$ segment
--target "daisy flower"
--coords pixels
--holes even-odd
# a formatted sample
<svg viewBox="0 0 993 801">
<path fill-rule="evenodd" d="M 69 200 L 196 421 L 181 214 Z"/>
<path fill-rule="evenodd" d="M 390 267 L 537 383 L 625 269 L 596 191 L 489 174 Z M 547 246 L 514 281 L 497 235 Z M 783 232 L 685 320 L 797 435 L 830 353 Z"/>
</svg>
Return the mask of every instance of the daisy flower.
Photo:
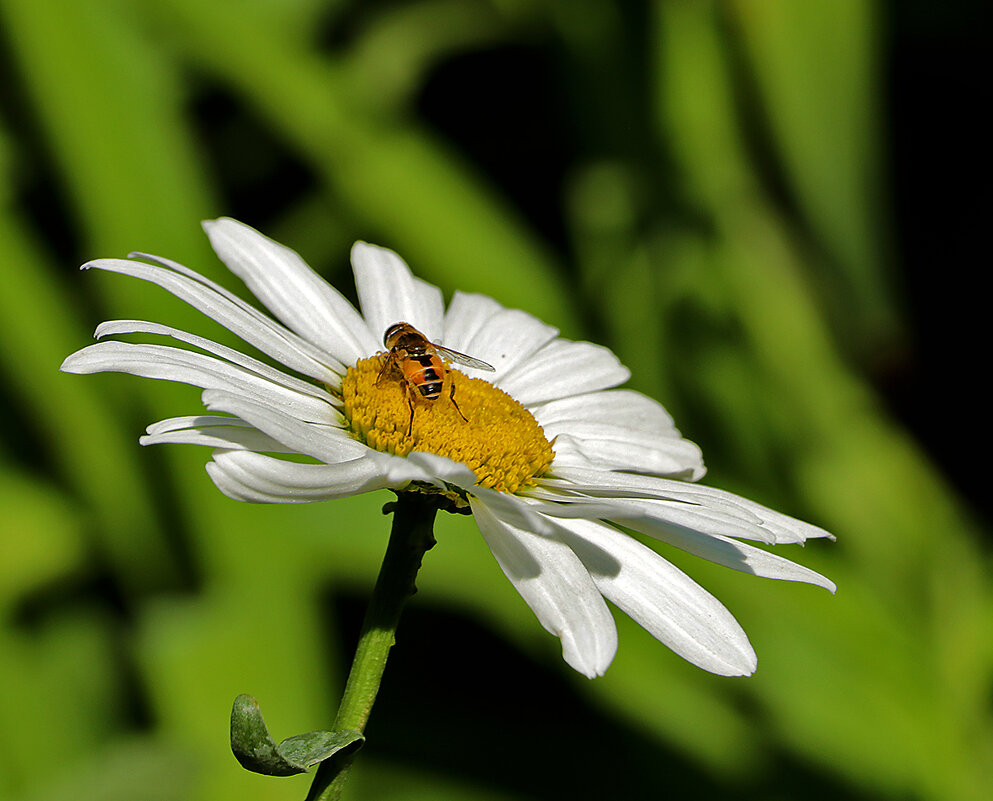
<svg viewBox="0 0 993 801">
<path fill-rule="evenodd" d="M 764 577 L 812 583 L 834 591 L 828 578 L 750 543 L 777 545 L 830 536 L 827 532 L 727 492 L 694 483 L 705 474 L 700 449 L 681 435 L 661 404 L 637 392 L 618 388 L 631 374 L 606 347 L 559 338 L 557 329 L 485 296 L 456 292 L 447 309 L 439 289 L 414 276 L 397 253 L 359 241 L 351 252 L 359 310 L 289 249 L 230 218 L 203 223 L 215 252 L 274 316 L 270 317 L 214 282 L 175 261 L 145 254 L 89 262 L 86 267 L 120 273 L 156 284 L 220 323 L 281 368 L 210 340 L 160 324 L 134 320 L 107 321 L 96 329 L 96 339 L 125 334 L 161 335 L 191 348 L 106 340 L 89 346 L 66 358 L 61 370 L 74 373 L 114 371 L 200 386 L 208 414 L 170 418 L 149 426 L 141 444 L 184 443 L 214 448 L 207 472 L 222 493 L 237 500 L 264 503 L 314 502 L 382 489 L 438 494 L 449 507 L 471 512 L 496 561 L 545 629 L 560 638 L 565 662 L 590 678 L 604 673 L 617 649 L 617 633 L 607 599 L 685 660 L 722 676 L 751 674 L 758 660 L 744 631 L 720 601 L 627 531 L 633 531 L 730 568 Z M 406 352 L 386 352 L 383 336 L 402 321 L 430 342 L 427 361 L 403 364 Z M 446 349 L 472 357 L 471 366 L 432 361 Z M 436 378 L 435 397 L 420 396 Z"/>
</svg>

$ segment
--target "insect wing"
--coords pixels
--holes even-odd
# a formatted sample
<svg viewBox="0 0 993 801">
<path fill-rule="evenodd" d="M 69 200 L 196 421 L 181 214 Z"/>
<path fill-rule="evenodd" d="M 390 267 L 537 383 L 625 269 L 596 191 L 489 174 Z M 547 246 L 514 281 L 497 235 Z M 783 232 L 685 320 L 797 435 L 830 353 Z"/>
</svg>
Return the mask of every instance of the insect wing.
<svg viewBox="0 0 993 801">
<path fill-rule="evenodd" d="M 434 343 L 431 343 L 438 353 L 451 361 L 467 367 L 488 371 L 496 371 L 493 366 L 483 361 Z"/>
<path fill-rule="evenodd" d="M 375 386 L 381 386 L 384 382 L 398 377 L 402 378 L 402 373 L 398 364 L 395 354 L 391 352 L 388 353 L 378 374 Z"/>
</svg>

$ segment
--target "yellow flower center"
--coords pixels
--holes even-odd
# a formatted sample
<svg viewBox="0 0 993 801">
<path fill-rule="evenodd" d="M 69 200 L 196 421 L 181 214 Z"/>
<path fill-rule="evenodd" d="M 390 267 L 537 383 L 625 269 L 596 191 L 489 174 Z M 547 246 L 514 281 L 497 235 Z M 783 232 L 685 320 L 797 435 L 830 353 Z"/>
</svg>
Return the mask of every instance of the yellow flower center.
<svg viewBox="0 0 993 801">
<path fill-rule="evenodd" d="M 386 354 L 378 354 L 362 360 L 348 369 L 342 384 L 343 413 L 357 439 L 375 450 L 401 456 L 417 451 L 434 453 L 466 465 L 475 473 L 478 485 L 510 493 L 516 492 L 521 486 L 530 485 L 548 469 L 554 456 L 551 445 L 531 413 L 507 394 L 484 380 L 469 377 L 457 370 L 446 369 L 441 394 L 435 399 L 426 399 L 394 370 L 380 377 Z"/>
</svg>

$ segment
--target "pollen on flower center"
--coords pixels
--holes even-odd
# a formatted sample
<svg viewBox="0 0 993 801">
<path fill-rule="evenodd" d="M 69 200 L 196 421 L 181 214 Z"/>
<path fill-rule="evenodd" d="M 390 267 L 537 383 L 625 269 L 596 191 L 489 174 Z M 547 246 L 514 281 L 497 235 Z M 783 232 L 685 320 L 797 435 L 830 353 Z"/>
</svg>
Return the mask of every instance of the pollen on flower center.
<svg viewBox="0 0 993 801">
<path fill-rule="evenodd" d="M 554 455 L 550 444 L 531 413 L 507 394 L 486 381 L 469 377 L 457 370 L 446 370 L 441 396 L 433 400 L 423 398 L 399 376 L 380 376 L 386 355 L 379 354 L 362 360 L 348 369 L 342 384 L 343 412 L 356 438 L 375 450 L 401 456 L 417 451 L 434 453 L 464 464 L 475 473 L 479 485 L 514 494 L 522 485 L 531 484 L 549 468 Z M 453 384 L 455 404 L 450 399 Z"/>
</svg>

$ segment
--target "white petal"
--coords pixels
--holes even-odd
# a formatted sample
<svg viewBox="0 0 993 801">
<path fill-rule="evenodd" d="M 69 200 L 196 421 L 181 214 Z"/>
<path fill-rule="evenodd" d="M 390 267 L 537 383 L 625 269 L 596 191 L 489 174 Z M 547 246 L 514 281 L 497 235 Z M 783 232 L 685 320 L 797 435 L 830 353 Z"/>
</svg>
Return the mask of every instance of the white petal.
<svg viewBox="0 0 993 801">
<path fill-rule="evenodd" d="M 775 544 L 799 543 L 811 538 L 826 537 L 834 540 L 833 535 L 822 529 L 770 509 L 748 499 L 716 488 L 657 477 L 571 467 L 555 467 L 555 478 L 542 480 L 548 487 L 567 491 L 571 489 L 594 496 L 660 498 L 685 501 L 707 506 L 760 524 L 765 534 L 753 538 Z"/>
<path fill-rule="evenodd" d="M 541 425 L 574 421 L 621 423 L 640 430 L 656 432 L 661 435 L 680 437 L 671 416 L 659 402 L 637 391 L 626 389 L 612 389 L 571 396 L 551 401 L 532 408 L 532 412 Z"/>
<path fill-rule="evenodd" d="M 503 309 L 498 302 L 484 295 L 455 291 L 444 317 L 444 334 L 439 343 L 454 350 L 467 353 L 472 339 L 476 334 L 492 316 Z"/>
<path fill-rule="evenodd" d="M 499 386 L 524 405 L 528 406 L 573 395 L 611 388 L 629 379 L 630 372 L 609 349 L 586 342 L 579 342 L 557 339 L 547 344 L 515 370 L 506 374 L 499 382 Z"/>
<path fill-rule="evenodd" d="M 143 377 L 180 382 L 203 388 L 224 390 L 251 397 L 274 408 L 282 409 L 298 419 L 329 424 L 338 420 L 338 412 L 324 400 L 295 391 L 242 368 L 206 355 L 165 346 L 107 341 L 86 347 L 68 357 L 60 368 L 66 372 L 85 374 L 110 371 L 121 372 Z"/>
<path fill-rule="evenodd" d="M 546 492 L 539 489 L 533 492 L 532 502 L 534 510 L 550 517 L 563 520 L 580 519 L 610 521 L 621 524 L 692 554 L 730 568 L 761 577 L 815 584 L 834 592 L 836 588 L 833 582 L 816 572 L 784 558 L 731 538 L 757 539 L 767 544 L 774 544 L 774 535 L 762 527 L 762 520 L 750 521 L 729 513 L 727 508 L 715 509 L 677 502 L 610 498 L 583 498 Z"/>
<path fill-rule="evenodd" d="M 636 540 L 606 525 L 590 521 L 574 520 L 562 523 L 566 532 L 560 535 L 587 567 L 599 591 L 654 636 L 686 660 L 713 673 L 730 676 L 752 674 L 756 668 L 757 658 L 745 632 L 730 613 L 716 598 L 663 558 Z"/>
<path fill-rule="evenodd" d="M 708 536 L 737 538 L 756 541 L 771 545 L 777 544 L 775 532 L 768 529 L 761 520 L 749 520 L 747 510 L 678 501 L 666 501 L 646 499 L 613 499 L 611 512 L 598 516 L 640 530 L 658 532 L 655 536 L 665 539 L 671 530 L 686 530 Z"/>
<path fill-rule="evenodd" d="M 339 427 L 303 421 L 297 417 L 285 413 L 265 402 L 251 399 L 243 395 L 216 390 L 206 390 L 202 395 L 203 404 L 211 411 L 220 411 L 237 416 L 297 453 L 307 455 L 326 463 L 336 463 L 364 455 L 369 448 L 346 435 Z"/>
<path fill-rule="evenodd" d="M 227 217 L 202 223 L 215 251 L 230 270 L 241 278 L 256 297 L 290 328 L 346 365 L 377 352 L 379 342 L 355 309 L 341 294 L 310 268 L 296 252 L 266 237 L 248 226 Z"/>
<path fill-rule="evenodd" d="M 501 309 L 488 318 L 466 341 L 463 348 L 457 348 L 468 355 L 482 360 L 494 366 L 496 373 L 479 373 L 492 383 L 500 385 L 503 377 L 531 358 L 533 354 L 558 334 L 558 330 L 523 311 L 508 309 Z"/>
<path fill-rule="evenodd" d="M 627 525 L 660 531 L 659 537 L 670 527 L 679 527 L 709 535 L 735 537 L 756 540 L 770 544 L 775 542 L 774 535 L 763 527 L 760 521 L 751 522 L 736 510 L 700 504 L 666 500 L 613 498 L 610 502 L 611 513 L 596 516 Z M 593 499 L 594 504 L 602 504 L 606 499 Z"/>
<path fill-rule="evenodd" d="M 617 649 L 616 628 L 609 611 L 588 572 L 574 553 L 559 540 L 542 536 L 514 527 L 499 519 L 479 499 L 472 499 L 473 513 L 482 534 L 499 565 L 540 621 L 544 628 L 561 639 L 564 659 L 573 668 L 591 678 L 602 674 L 610 664 Z"/>
<path fill-rule="evenodd" d="M 298 372 L 333 386 L 339 386 L 344 369 L 343 365 L 308 342 L 269 318 L 227 290 L 186 267 L 170 260 L 146 254 L 132 254 L 157 263 L 153 265 L 118 259 L 101 259 L 84 264 L 82 269 L 98 269 L 124 274 L 158 285 L 219 323 L 259 350 Z"/>
<path fill-rule="evenodd" d="M 404 460 L 423 469 L 424 479 L 444 489 L 447 484 L 463 490 L 468 494 L 475 496 L 502 520 L 509 524 L 538 534 L 554 535 L 554 527 L 541 515 L 534 511 L 531 503 L 524 499 L 476 485 L 477 478 L 470 468 L 449 458 L 432 453 L 415 451 L 406 456 Z"/>
<path fill-rule="evenodd" d="M 529 499 L 482 487 L 477 486 L 464 488 L 476 497 L 504 522 L 517 528 L 548 537 L 555 537 L 554 526 L 550 524 L 546 517 L 536 511 L 535 506 Z"/>
<path fill-rule="evenodd" d="M 833 593 L 837 590 L 835 583 L 820 574 L 778 555 L 767 552 L 757 547 L 715 534 L 704 534 L 692 529 L 673 526 L 655 526 L 643 520 L 624 520 L 623 524 L 701 558 L 749 574 L 771 579 L 802 582 L 820 586 Z"/>
<path fill-rule="evenodd" d="M 443 299 L 439 289 L 413 276 L 407 264 L 393 251 L 363 242 L 355 242 L 351 257 L 357 292 L 362 313 L 368 325 L 377 338 L 377 345 L 388 327 L 398 322 L 406 322 L 415 327 L 430 340 L 436 341 L 443 336 Z"/>
<path fill-rule="evenodd" d="M 645 476 L 619 471 L 609 471 L 598 468 L 555 467 L 549 478 L 543 478 L 541 484 L 565 491 L 571 490 L 591 496 L 617 498 L 638 498 L 678 500 L 694 503 L 703 502 L 709 498 L 708 490 L 713 488 L 698 484 L 652 476 Z M 728 509 L 743 509 L 745 504 L 737 504 L 724 500 Z M 747 519 L 758 521 L 758 516 L 742 511 Z M 721 498 L 715 498 L 715 503 L 721 503 Z"/>
<path fill-rule="evenodd" d="M 407 455 L 406 460 L 423 468 L 430 481 L 440 486 L 447 484 L 460 488 L 468 494 L 475 496 L 502 520 L 510 525 L 543 535 L 553 535 L 553 528 L 544 517 L 532 509 L 532 504 L 525 499 L 476 485 L 477 476 L 466 465 L 436 454 L 416 451 Z"/>
<path fill-rule="evenodd" d="M 146 333 L 167 336 L 192 345 L 245 368 L 276 383 L 301 393 L 313 396 L 331 404 L 339 403 L 327 390 L 278 370 L 256 359 L 208 339 L 167 326 L 151 322 L 132 320 L 117 320 L 104 322 L 98 326 L 94 334 L 95 338 L 100 339 L 107 336 L 136 333 Z"/>
<path fill-rule="evenodd" d="M 695 444 L 687 440 L 655 436 L 620 427 L 596 423 L 574 423 L 567 425 L 554 425 L 543 429 L 547 438 L 554 443 L 555 466 L 570 465 L 608 470 L 623 470 L 652 475 L 693 480 L 703 476 L 702 453 Z"/>
<path fill-rule="evenodd" d="M 695 482 L 705 474 L 700 448 L 682 436 L 663 406 L 653 399 L 632 390 L 617 389 L 576 395 L 533 406 L 530 410 L 549 438 L 571 436 L 577 438 L 568 450 L 582 455 L 581 461 L 609 469 L 621 469 L 672 476 Z M 558 439 L 555 446 L 557 460 L 564 439 Z"/>
<path fill-rule="evenodd" d="M 605 470 L 601 468 L 561 467 L 553 462 L 553 470 L 539 484 L 565 493 L 572 492 L 589 496 L 613 498 L 635 498 L 677 500 L 693 503 L 701 503 L 708 499 L 707 491 L 711 488 L 698 484 L 652 476 L 645 476 L 614 470 Z M 744 505 L 723 501 L 729 510 L 742 509 Z M 759 521 L 756 515 L 742 511 L 742 515 L 748 520 Z M 722 500 L 718 499 L 714 502 L 720 504 Z"/>
<path fill-rule="evenodd" d="M 538 486 L 527 492 L 536 509 L 551 517 L 601 519 L 620 523 L 639 530 L 659 532 L 653 535 L 664 539 L 668 530 L 676 528 L 685 529 L 708 536 L 730 536 L 758 540 L 772 544 L 773 536 L 761 527 L 760 522 L 750 520 L 732 510 L 678 501 L 593 497 L 556 493 Z"/>
<path fill-rule="evenodd" d="M 570 469 L 592 470 L 596 468 L 603 469 L 601 465 L 595 464 L 586 454 L 579 443 L 572 437 L 560 435 L 557 439 L 551 440 L 554 454 L 554 459 L 552 465 L 553 475 L 559 475 L 561 470 Z M 544 486 L 550 486 L 550 482 L 556 479 L 542 479 Z M 570 482 L 563 480 L 557 480 L 559 485 L 568 486 Z"/>
<path fill-rule="evenodd" d="M 291 453 L 296 451 L 283 445 L 239 418 L 216 416 L 187 416 L 164 420 L 146 427 L 147 435 L 140 438 L 139 442 L 143 445 L 166 444 L 188 444 L 205 446 L 214 448 L 246 450 L 262 452 Z"/>
<path fill-rule="evenodd" d="M 292 503 L 311 502 L 354 495 L 390 486 L 375 460 L 363 456 L 331 465 L 290 462 L 250 451 L 218 450 L 213 455 L 213 461 L 207 464 L 206 469 L 212 480 L 224 494 L 236 500 L 257 503 Z"/>
<path fill-rule="evenodd" d="M 250 424 L 240 419 L 227 416 L 194 415 L 169 418 L 153 423 L 146 427 L 146 434 L 155 435 L 188 429 L 194 427 L 204 427 L 217 426 L 222 427 L 231 426 L 251 428 Z"/>
<path fill-rule="evenodd" d="M 439 478 L 434 469 L 429 467 L 415 459 L 413 460 L 408 457 L 401 457 L 370 450 L 366 457 L 374 461 L 381 474 L 386 478 L 389 487 L 396 489 L 403 489 L 412 481 L 434 484 L 440 486 Z M 453 465 L 457 464 L 445 459 Z M 436 457 L 440 459 L 445 457 Z"/>
<path fill-rule="evenodd" d="M 448 483 L 463 488 L 471 488 L 475 484 L 476 476 L 469 467 L 444 456 L 428 452 L 415 451 L 406 456 L 406 460 L 420 467 L 433 483 L 441 484 Z"/>
</svg>

